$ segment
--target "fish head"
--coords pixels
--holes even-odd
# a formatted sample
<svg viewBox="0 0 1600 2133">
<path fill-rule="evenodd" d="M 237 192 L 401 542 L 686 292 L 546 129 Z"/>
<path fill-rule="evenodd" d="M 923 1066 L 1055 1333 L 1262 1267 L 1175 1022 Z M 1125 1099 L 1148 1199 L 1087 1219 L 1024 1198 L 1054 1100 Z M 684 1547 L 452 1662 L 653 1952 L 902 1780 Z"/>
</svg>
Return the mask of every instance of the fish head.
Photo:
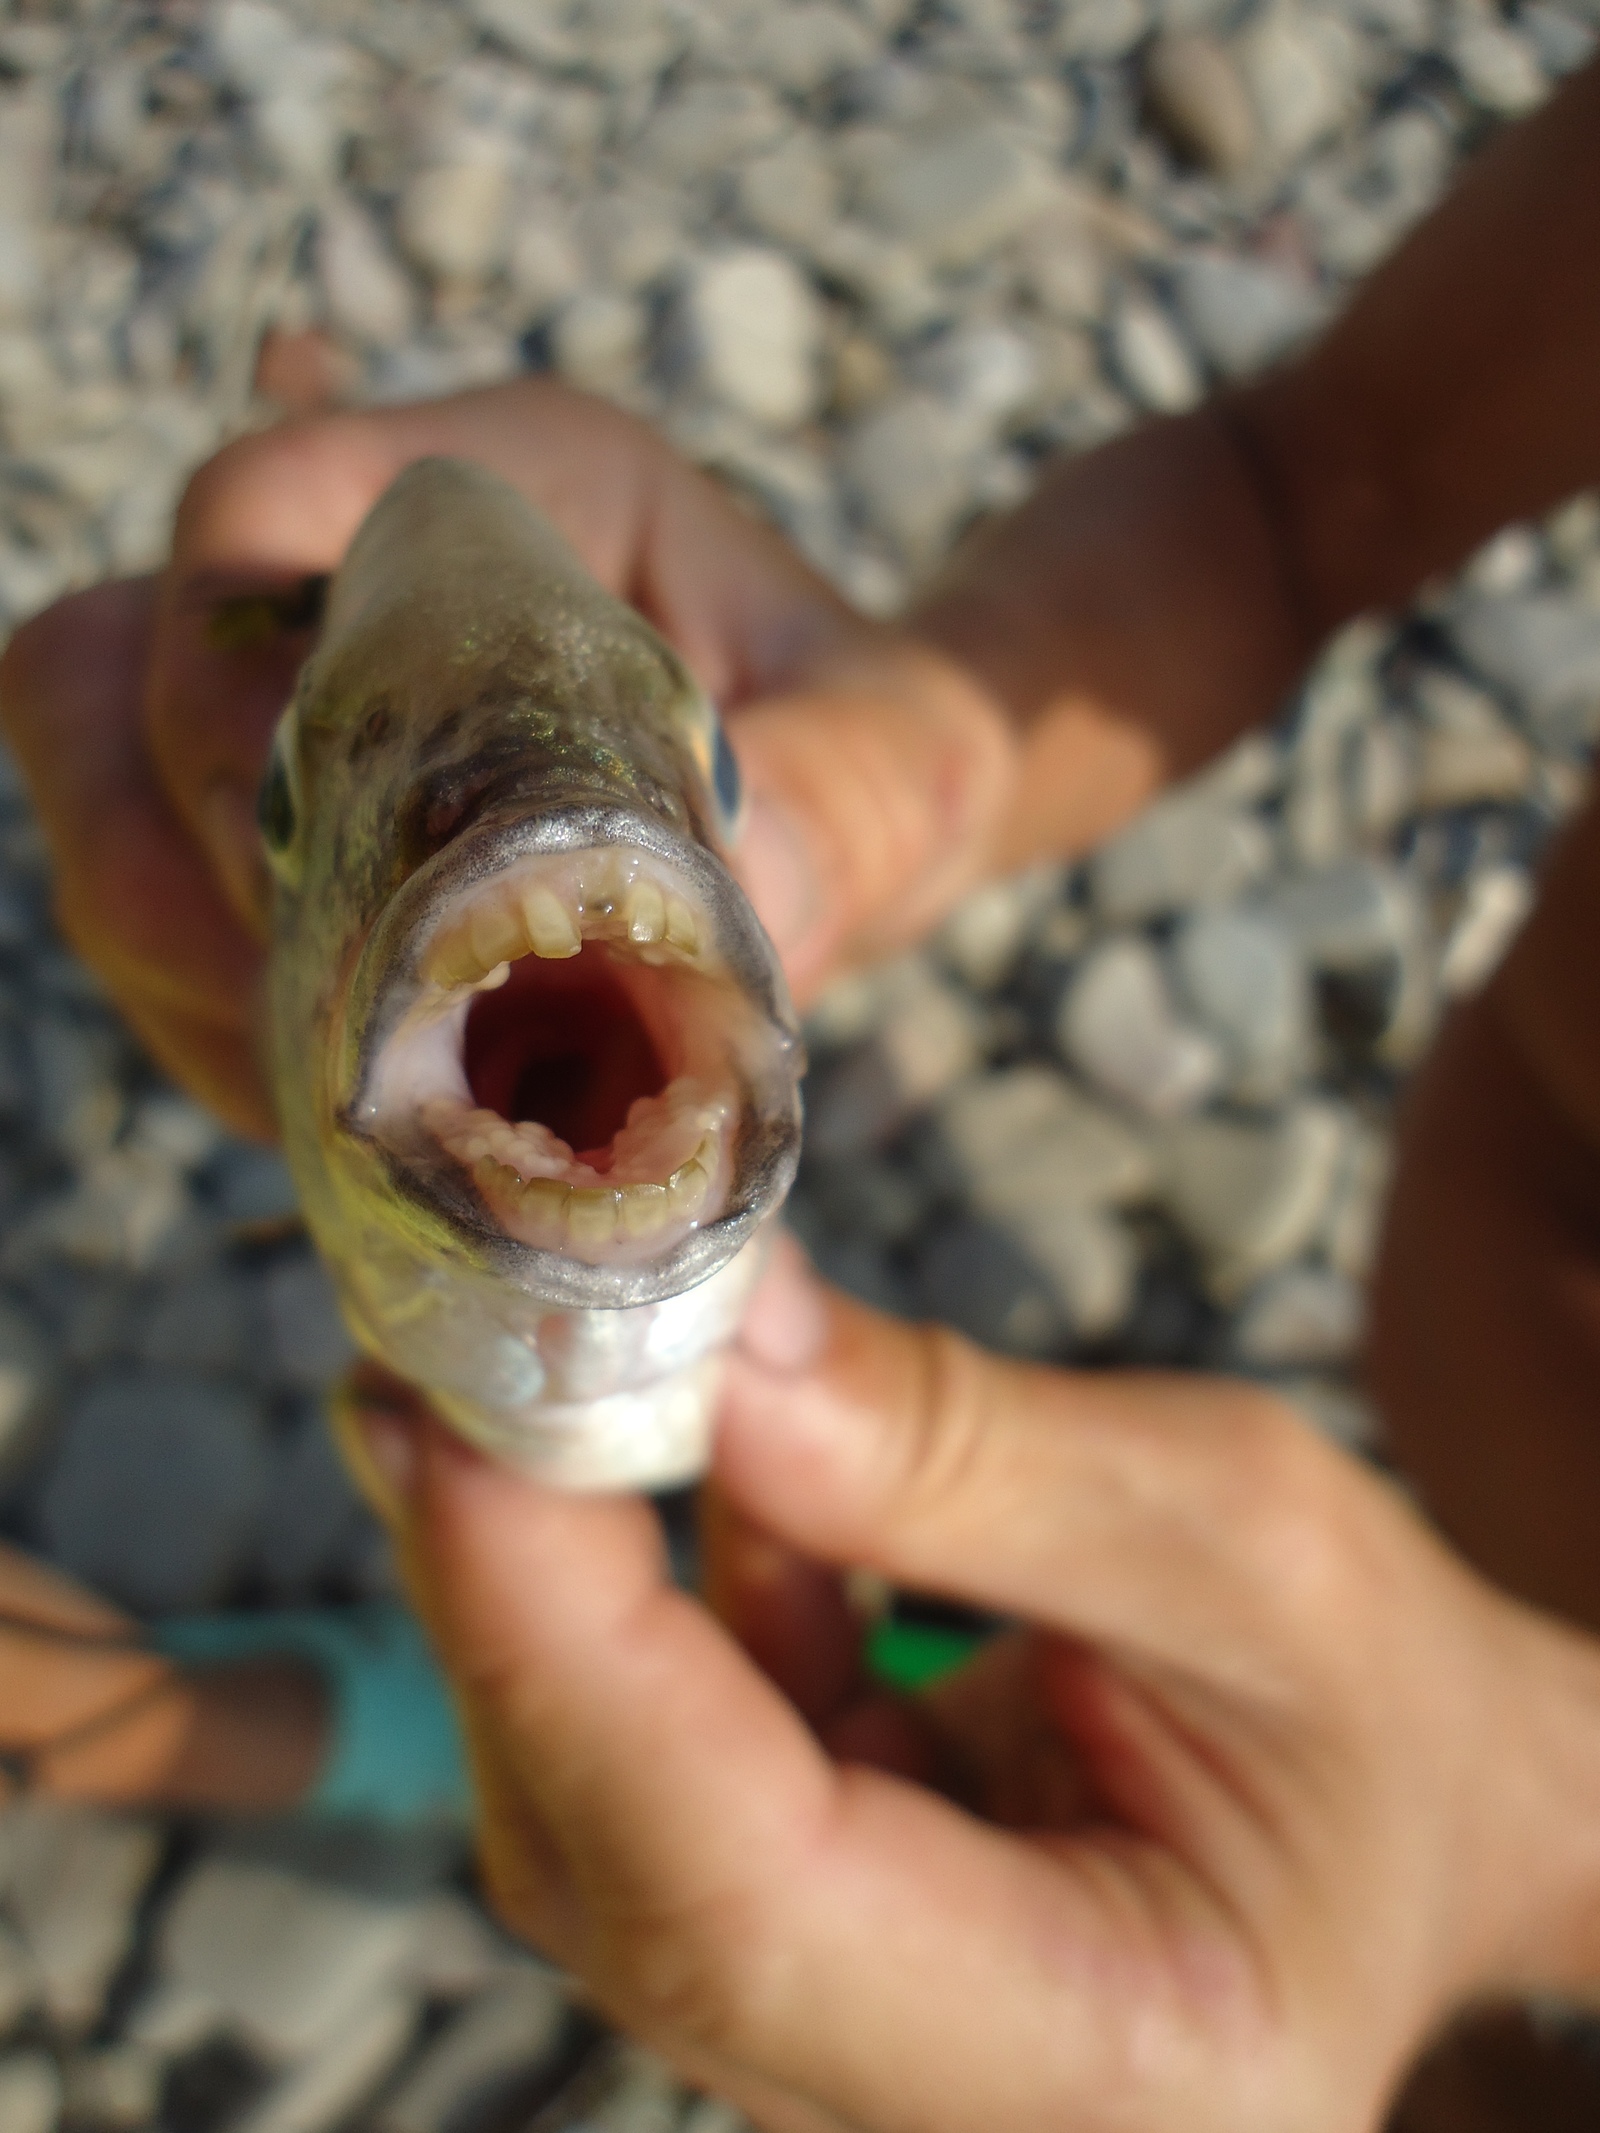
<svg viewBox="0 0 1600 2133">
<path fill-rule="evenodd" d="M 261 798 L 262 829 L 277 880 L 272 978 L 275 1077 L 288 1151 L 313 1228 L 331 1259 L 404 1250 L 427 1265 L 490 1271 L 548 1307 L 618 1309 L 677 1295 L 722 1267 L 785 1196 L 798 1157 L 800 1042 L 777 956 L 726 863 L 739 809 L 737 769 L 714 709 L 674 651 L 640 615 L 597 585 L 540 515 L 496 476 L 457 461 L 431 460 L 409 467 L 373 509 L 330 587 L 321 635 L 280 724 Z"/>
</svg>

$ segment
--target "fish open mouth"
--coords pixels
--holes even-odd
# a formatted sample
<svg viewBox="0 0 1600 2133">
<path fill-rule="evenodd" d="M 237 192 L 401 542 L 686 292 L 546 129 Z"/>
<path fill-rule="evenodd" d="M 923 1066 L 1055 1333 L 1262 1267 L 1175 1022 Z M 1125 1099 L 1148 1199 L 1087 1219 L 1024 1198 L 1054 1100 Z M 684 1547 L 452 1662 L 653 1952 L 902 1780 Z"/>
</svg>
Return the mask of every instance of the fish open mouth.
<svg viewBox="0 0 1600 2133">
<path fill-rule="evenodd" d="M 485 1211 L 505 1236 L 594 1265 L 637 1265 L 662 1256 L 723 1213 L 733 1184 L 737 1138 L 751 1084 L 780 1036 L 753 1006 L 717 951 L 714 924 L 695 889 L 661 855 L 633 846 L 609 845 L 527 856 L 451 899 L 431 924 L 417 952 L 418 991 L 375 1062 L 370 1114 L 379 1137 L 402 1144 L 420 1133 L 469 1175 Z"/>
</svg>

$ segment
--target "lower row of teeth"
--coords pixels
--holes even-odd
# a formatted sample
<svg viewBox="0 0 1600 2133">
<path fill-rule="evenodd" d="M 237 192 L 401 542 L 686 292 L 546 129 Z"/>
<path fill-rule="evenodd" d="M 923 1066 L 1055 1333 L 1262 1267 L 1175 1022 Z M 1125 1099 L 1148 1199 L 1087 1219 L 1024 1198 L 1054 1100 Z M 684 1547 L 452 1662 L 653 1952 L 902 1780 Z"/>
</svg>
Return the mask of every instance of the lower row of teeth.
<svg viewBox="0 0 1600 2133">
<path fill-rule="evenodd" d="M 564 1241 L 591 1248 L 618 1240 L 646 1240 L 672 1224 L 696 1220 L 706 1206 L 717 1161 L 717 1142 L 708 1134 L 692 1157 L 672 1172 L 666 1183 L 636 1183 L 618 1188 L 577 1187 L 547 1177 L 522 1178 L 517 1171 L 487 1155 L 473 1165 L 473 1174 L 481 1189 L 515 1208 L 520 1219 L 546 1235 L 552 1244 Z"/>
</svg>

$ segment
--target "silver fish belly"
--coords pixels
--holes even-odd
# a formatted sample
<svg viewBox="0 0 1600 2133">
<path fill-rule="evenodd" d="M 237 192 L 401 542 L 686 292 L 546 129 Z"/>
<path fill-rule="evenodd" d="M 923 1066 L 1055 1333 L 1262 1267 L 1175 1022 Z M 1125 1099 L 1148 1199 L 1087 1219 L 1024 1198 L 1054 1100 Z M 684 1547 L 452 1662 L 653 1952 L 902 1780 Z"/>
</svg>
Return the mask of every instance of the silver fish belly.
<svg viewBox="0 0 1600 2133">
<path fill-rule="evenodd" d="M 449 1422 L 478 1444 L 569 1488 L 661 1486 L 692 1476 L 707 1457 L 718 1353 L 735 1331 L 798 1159 L 801 1046 L 776 954 L 721 856 L 737 825 L 737 774 L 713 710 L 676 655 L 636 612 L 599 587 L 538 512 L 488 471 L 439 458 L 411 466 L 374 506 L 330 585 L 322 631 L 277 731 L 260 813 L 275 882 L 270 990 L 274 1080 L 285 1144 L 307 1219 L 359 1345 L 422 1388 Z"/>
</svg>

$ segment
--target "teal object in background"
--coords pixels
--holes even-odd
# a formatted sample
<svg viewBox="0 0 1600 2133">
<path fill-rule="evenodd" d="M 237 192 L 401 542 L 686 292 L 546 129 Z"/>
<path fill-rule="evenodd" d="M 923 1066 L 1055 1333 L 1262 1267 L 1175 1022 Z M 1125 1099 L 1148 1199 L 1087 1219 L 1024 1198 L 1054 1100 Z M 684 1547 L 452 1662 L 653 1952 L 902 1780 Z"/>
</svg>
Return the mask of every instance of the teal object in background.
<svg viewBox="0 0 1600 2133">
<path fill-rule="evenodd" d="M 331 1736 L 322 1771 L 299 1811 L 321 1817 L 356 1817 L 391 1824 L 470 1819 L 471 1789 L 455 1716 L 441 1677 L 415 1618 L 397 1603 L 375 1602 L 348 1607 L 176 1617 L 151 1625 L 151 1647 L 182 1664 L 204 1666 L 270 1656 L 299 1658 L 320 1673 L 328 1693 Z"/>
</svg>

